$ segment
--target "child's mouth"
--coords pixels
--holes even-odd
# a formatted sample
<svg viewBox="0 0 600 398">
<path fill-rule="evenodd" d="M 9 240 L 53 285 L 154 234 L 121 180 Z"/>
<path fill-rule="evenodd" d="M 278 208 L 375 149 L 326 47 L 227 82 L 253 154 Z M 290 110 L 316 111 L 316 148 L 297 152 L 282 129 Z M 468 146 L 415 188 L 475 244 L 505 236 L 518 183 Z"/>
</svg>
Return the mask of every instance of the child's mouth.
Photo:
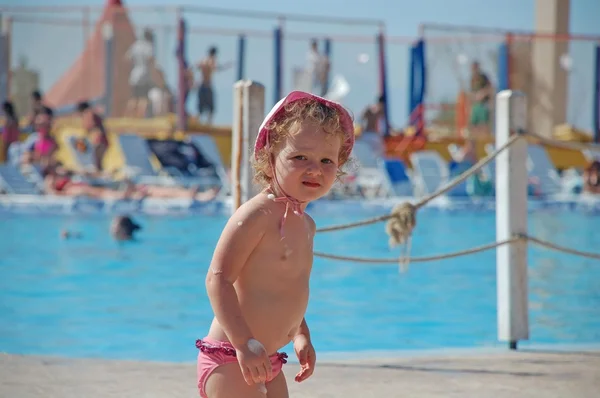
<svg viewBox="0 0 600 398">
<path fill-rule="evenodd" d="M 314 182 L 304 181 L 303 184 L 304 185 L 311 188 L 317 188 L 321 186 L 319 183 Z"/>
</svg>

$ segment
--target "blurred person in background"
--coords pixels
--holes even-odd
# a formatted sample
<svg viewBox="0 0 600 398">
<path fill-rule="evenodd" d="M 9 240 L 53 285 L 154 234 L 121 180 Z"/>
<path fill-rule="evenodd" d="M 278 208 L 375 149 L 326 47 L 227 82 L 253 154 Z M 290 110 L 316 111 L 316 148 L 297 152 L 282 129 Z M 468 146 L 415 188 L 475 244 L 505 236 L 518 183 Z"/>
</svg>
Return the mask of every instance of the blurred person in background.
<svg viewBox="0 0 600 398">
<path fill-rule="evenodd" d="M 116 200 L 133 199 L 136 192 L 134 184 L 128 184 L 125 190 L 120 190 L 105 186 L 96 186 L 90 185 L 87 181 L 76 178 L 77 175 L 63 167 L 60 163 L 56 162 L 46 166 L 42 169 L 42 176 L 44 179 L 44 192 L 49 195 L 62 196 L 83 196 L 98 199 L 112 199 Z"/>
<path fill-rule="evenodd" d="M 372 133 L 381 134 L 381 130 L 380 126 L 384 116 L 385 104 L 385 99 L 383 95 L 378 97 L 377 102 L 366 107 L 361 115 L 361 125 L 363 134 L 368 133 Z"/>
<path fill-rule="evenodd" d="M 50 108 L 43 106 L 40 112 L 36 116 L 33 125 L 37 138 L 33 141 L 31 146 L 26 150 L 21 161 L 24 164 L 38 164 L 44 167 L 53 163 L 55 151 L 59 148 L 52 134 L 53 122 L 53 112 Z"/>
<path fill-rule="evenodd" d="M 82 119 L 82 124 L 93 146 L 94 160 L 94 165 L 97 172 L 103 172 L 103 162 L 107 149 L 108 151 L 109 144 L 107 132 L 104 126 L 102 117 L 92 109 L 88 102 L 84 101 L 78 104 L 78 111 Z"/>
<path fill-rule="evenodd" d="M 2 142 L 2 151 L 3 149 L 2 158 L 4 161 L 8 161 L 8 153 L 10 145 L 15 142 L 18 142 L 20 133 L 18 116 L 17 115 L 13 105 L 11 101 L 7 101 L 3 103 L 3 110 L 5 118 L 4 125 L 2 129 L 2 133 L 0 139 Z"/>
<path fill-rule="evenodd" d="M 135 41 L 127 51 L 125 56 L 133 63 L 129 79 L 132 97 L 127 104 L 125 113 L 130 116 L 143 118 L 145 116 L 148 104 L 148 94 L 153 85 L 152 78 L 152 70 L 155 56 L 154 47 L 154 36 L 152 30 L 145 28 L 142 37 Z"/>
<path fill-rule="evenodd" d="M 380 158 L 384 156 L 385 148 L 383 135 L 381 127 L 384 116 L 385 102 L 384 95 L 378 97 L 377 102 L 366 107 L 362 113 L 360 119 L 362 130 L 359 139 L 364 142 L 368 143 L 374 153 Z"/>
<path fill-rule="evenodd" d="M 43 97 L 40 91 L 36 90 L 31 93 L 31 107 L 30 112 L 28 118 L 28 127 L 35 129 L 35 124 L 36 118 L 39 114 L 43 112 L 45 106 L 43 102 Z"/>
<path fill-rule="evenodd" d="M 584 170 L 583 177 L 583 191 L 588 193 L 595 194 L 600 194 L 600 161 L 595 160 Z"/>
<path fill-rule="evenodd" d="M 493 90 L 491 83 L 487 75 L 481 69 L 479 62 L 476 61 L 471 64 L 471 79 L 470 83 L 471 93 L 471 105 L 470 128 L 473 134 L 479 138 L 490 135 L 490 109 Z"/>
<path fill-rule="evenodd" d="M 307 55 L 307 62 L 306 73 L 310 76 L 312 83 L 312 89 L 319 89 L 315 94 L 324 97 L 327 93 L 328 88 L 327 85 L 327 80 L 330 64 L 328 57 L 324 54 L 320 54 L 318 47 L 318 40 L 312 39 L 310 44 L 310 48 Z"/>
<path fill-rule="evenodd" d="M 198 90 L 198 119 L 201 124 L 202 122 L 202 115 L 206 113 L 206 125 L 212 125 L 213 116 L 215 111 L 215 96 L 213 88 L 213 76 L 215 72 L 225 70 L 231 67 L 234 63 L 230 62 L 219 66 L 217 60 L 218 51 L 217 47 L 213 46 L 208 49 L 207 56 L 198 63 L 197 66 L 201 74 L 201 81 Z"/>
<path fill-rule="evenodd" d="M 78 175 L 67 169 L 57 162 L 46 166 L 42 170 L 42 175 L 44 179 L 44 190 L 46 194 L 60 196 L 81 196 L 99 199 L 126 200 L 142 200 L 146 198 L 175 199 L 188 199 L 200 202 L 206 202 L 214 199 L 219 192 L 219 188 L 210 188 L 204 191 L 200 191 L 198 187 L 159 186 L 157 185 L 135 184 L 128 180 L 121 181 L 120 186 L 93 185 L 88 181 L 84 179 L 78 178 Z"/>
<path fill-rule="evenodd" d="M 116 240 L 121 241 L 128 241 L 134 239 L 134 235 L 137 231 L 141 230 L 141 226 L 134 221 L 130 216 L 125 215 L 116 217 L 111 221 L 110 232 L 111 236 Z"/>
</svg>

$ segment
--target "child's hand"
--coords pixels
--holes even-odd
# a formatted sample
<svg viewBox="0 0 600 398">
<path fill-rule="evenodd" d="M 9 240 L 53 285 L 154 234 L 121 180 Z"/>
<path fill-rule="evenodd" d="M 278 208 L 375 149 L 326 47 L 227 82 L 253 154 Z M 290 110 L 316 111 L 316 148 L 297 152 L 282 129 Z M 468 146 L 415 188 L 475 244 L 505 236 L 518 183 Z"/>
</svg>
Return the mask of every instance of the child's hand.
<svg viewBox="0 0 600 398">
<path fill-rule="evenodd" d="M 293 345 L 295 352 L 297 356 L 301 366 L 300 372 L 296 375 L 295 380 L 297 382 L 301 382 L 307 379 L 313 374 L 315 366 L 316 359 L 316 355 L 315 350 L 310 340 L 307 336 L 303 335 L 299 335 L 295 337 Z"/>
<path fill-rule="evenodd" d="M 264 383 L 272 378 L 272 367 L 271 362 L 265 349 L 258 341 L 251 339 L 247 346 L 236 350 L 236 356 L 245 380 L 247 384 L 251 386 L 255 384 Z"/>
</svg>

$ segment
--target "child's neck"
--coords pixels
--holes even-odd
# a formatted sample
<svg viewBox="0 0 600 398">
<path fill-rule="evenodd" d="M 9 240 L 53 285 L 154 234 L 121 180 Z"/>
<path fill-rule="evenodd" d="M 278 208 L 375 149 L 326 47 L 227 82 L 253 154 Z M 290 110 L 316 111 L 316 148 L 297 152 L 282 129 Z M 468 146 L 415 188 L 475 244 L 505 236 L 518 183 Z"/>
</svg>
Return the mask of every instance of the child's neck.
<svg viewBox="0 0 600 398">
<path fill-rule="evenodd" d="M 284 226 L 290 210 L 297 216 L 303 217 L 304 213 L 307 203 L 303 203 L 291 197 L 283 192 L 277 193 L 272 187 L 268 187 L 265 191 L 267 198 L 276 202 L 280 202 L 285 203 L 285 211 L 282 217 L 280 224 L 280 232 L 282 239 L 284 236 Z M 278 191 L 282 191 L 281 189 Z"/>
<path fill-rule="evenodd" d="M 303 214 L 308 202 L 302 202 L 294 198 L 287 194 L 281 189 L 277 189 L 273 187 L 267 187 L 264 191 L 268 198 L 274 201 L 284 203 L 290 207 L 294 214 L 301 215 Z"/>
</svg>

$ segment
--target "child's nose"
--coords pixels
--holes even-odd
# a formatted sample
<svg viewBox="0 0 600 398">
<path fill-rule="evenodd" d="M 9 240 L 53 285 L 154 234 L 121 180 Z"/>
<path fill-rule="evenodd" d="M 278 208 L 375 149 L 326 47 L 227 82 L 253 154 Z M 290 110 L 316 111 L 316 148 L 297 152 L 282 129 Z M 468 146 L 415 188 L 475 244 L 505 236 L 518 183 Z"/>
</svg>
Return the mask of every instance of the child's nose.
<svg viewBox="0 0 600 398">
<path fill-rule="evenodd" d="M 307 173 L 310 174 L 319 174 L 321 170 L 320 168 L 320 164 L 316 162 L 310 162 L 307 166 Z"/>
</svg>

